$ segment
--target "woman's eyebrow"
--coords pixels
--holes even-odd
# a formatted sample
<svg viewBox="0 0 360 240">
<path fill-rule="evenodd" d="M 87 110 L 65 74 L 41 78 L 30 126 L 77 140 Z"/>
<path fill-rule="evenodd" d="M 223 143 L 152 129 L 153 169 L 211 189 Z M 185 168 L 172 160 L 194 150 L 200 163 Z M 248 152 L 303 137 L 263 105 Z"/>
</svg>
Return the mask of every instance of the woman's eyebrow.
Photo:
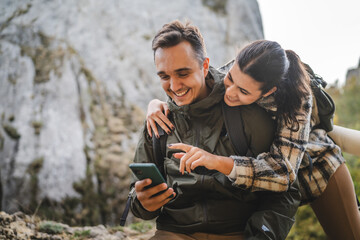
<svg viewBox="0 0 360 240">
<path fill-rule="evenodd" d="M 239 86 L 237 86 L 240 90 L 247 93 L 247 94 L 251 94 L 249 91 Z M 230 81 L 234 83 L 232 76 L 230 72 L 228 72 L 229 77 L 228 75 L 228 77 Z"/>
<path fill-rule="evenodd" d="M 233 80 L 232 76 L 230 72 L 228 72 L 229 77 L 228 75 L 228 77 L 231 82 L 233 82 Z"/>
<path fill-rule="evenodd" d="M 238 86 L 238 88 L 242 91 L 248 93 L 246 94 L 251 94 L 249 91 L 243 88 Z"/>
</svg>

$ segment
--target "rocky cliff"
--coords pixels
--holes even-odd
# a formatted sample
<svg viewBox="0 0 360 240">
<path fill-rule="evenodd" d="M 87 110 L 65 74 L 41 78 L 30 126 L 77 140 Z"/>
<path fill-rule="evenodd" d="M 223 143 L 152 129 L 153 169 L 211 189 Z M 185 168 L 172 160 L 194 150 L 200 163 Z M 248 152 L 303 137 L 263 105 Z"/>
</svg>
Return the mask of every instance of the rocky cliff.
<svg viewBox="0 0 360 240">
<path fill-rule="evenodd" d="M 156 31 L 164 24 L 175 19 L 190 19 L 203 33 L 212 65 L 219 66 L 232 58 L 240 47 L 250 41 L 264 37 L 259 8 L 256 0 L 189 0 L 177 1 L 155 0 L 108 0 L 104 1 L 86 0 L 73 1 L 21 0 L 1 0 L 0 15 L 0 185 L 1 210 L 11 213 L 20 210 L 31 214 L 35 213 L 49 219 L 62 220 L 70 224 L 117 223 L 128 193 L 129 173 L 127 166 L 132 159 L 147 102 L 154 97 L 164 98 L 154 69 L 151 42 Z"/>
</svg>

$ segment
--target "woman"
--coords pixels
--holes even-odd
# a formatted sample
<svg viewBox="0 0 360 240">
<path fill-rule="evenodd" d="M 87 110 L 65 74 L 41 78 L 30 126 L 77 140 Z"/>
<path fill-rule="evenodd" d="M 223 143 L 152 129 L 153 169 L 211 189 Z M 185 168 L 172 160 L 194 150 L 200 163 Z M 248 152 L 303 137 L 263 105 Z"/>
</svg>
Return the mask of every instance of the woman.
<svg viewBox="0 0 360 240">
<path fill-rule="evenodd" d="M 276 42 L 261 40 L 252 43 L 245 47 L 238 55 L 234 64 L 224 79 L 226 91 L 224 98 L 225 103 L 231 106 L 247 105 L 255 102 L 273 115 L 277 125 L 277 132 L 269 153 L 261 153 L 255 158 L 240 156 L 221 157 L 213 155 L 201 149 L 184 144 L 174 144 L 169 148 L 182 149 L 186 153 L 177 153 L 175 157 L 181 158 L 180 167 L 180 172 L 190 171 L 199 166 L 217 170 L 229 176 L 237 186 L 253 191 L 286 191 L 289 186 L 298 176 L 302 195 L 302 204 L 310 203 L 326 234 L 332 239 L 360 239 L 360 216 L 357 206 L 352 181 L 339 147 L 329 138 L 324 130 L 312 128 L 316 125 L 315 119 L 311 118 L 311 111 L 313 103 L 308 75 L 298 56 L 291 50 L 285 50 Z M 154 120 L 168 132 L 174 127 L 162 112 L 168 113 L 166 104 L 159 101 L 154 101 L 149 105 L 148 122 L 148 130 L 150 135 L 150 126 L 157 132 L 154 126 Z"/>
</svg>

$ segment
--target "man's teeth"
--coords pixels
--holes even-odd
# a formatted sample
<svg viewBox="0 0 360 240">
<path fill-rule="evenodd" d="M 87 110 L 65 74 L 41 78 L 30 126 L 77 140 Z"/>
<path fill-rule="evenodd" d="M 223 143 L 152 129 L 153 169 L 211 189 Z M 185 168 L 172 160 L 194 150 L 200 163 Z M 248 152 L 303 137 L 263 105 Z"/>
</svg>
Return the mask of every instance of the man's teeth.
<svg viewBox="0 0 360 240">
<path fill-rule="evenodd" d="M 185 95 L 188 91 L 189 90 L 185 90 L 185 91 L 175 93 L 176 96 L 180 97 Z"/>
</svg>

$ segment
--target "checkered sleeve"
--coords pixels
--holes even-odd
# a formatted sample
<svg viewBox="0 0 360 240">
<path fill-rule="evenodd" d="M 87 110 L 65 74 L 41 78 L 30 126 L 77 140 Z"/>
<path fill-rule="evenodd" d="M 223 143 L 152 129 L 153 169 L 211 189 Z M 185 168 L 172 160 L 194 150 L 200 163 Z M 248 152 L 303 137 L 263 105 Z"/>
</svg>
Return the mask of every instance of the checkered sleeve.
<svg viewBox="0 0 360 240">
<path fill-rule="evenodd" d="M 235 179 L 231 179 L 236 186 L 244 189 L 248 189 L 252 191 L 260 191 L 264 190 L 271 191 L 280 192 L 288 190 L 289 184 L 293 183 L 296 179 L 299 168 L 306 149 L 309 138 L 312 102 L 312 95 L 303 100 L 300 113 L 297 117 L 299 124 L 299 128 L 295 131 L 290 130 L 284 121 L 277 121 L 277 129 L 274 140 L 270 148 L 270 152 L 260 153 L 256 158 L 241 156 L 231 156 L 234 160 Z M 258 104 L 268 110 L 275 111 L 276 107 L 273 100 L 272 102 L 263 102 Z"/>
</svg>

